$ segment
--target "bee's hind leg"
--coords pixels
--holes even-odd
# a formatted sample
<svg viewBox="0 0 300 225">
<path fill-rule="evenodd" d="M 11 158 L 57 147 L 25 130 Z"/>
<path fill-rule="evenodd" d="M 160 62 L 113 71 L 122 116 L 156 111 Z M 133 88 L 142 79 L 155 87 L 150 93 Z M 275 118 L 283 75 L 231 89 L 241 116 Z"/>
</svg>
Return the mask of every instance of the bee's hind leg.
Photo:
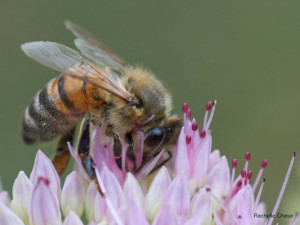
<svg viewBox="0 0 300 225">
<path fill-rule="evenodd" d="M 52 158 L 52 162 L 56 170 L 59 175 L 62 175 L 66 169 L 70 160 L 70 153 L 67 144 L 67 142 L 73 143 L 73 137 L 75 132 L 75 128 L 72 128 L 69 132 L 62 136 L 59 141 L 56 149 L 56 153 L 53 159 Z"/>
</svg>

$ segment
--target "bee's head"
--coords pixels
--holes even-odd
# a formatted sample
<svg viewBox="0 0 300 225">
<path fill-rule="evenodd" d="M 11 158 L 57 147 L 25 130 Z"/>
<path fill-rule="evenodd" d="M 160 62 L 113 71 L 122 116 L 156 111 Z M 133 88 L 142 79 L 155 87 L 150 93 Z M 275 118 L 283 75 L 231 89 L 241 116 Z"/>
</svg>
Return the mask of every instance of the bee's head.
<svg viewBox="0 0 300 225">
<path fill-rule="evenodd" d="M 140 68 L 132 68 L 127 71 L 128 75 L 123 77 L 124 81 L 125 87 L 134 97 L 130 100 L 129 105 L 134 106 L 137 122 L 141 123 L 153 115 L 157 118 L 163 118 L 168 117 L 172 106 L 171 97 L 168 91 L 158 79 L 150 72 Z"/>
</svg>

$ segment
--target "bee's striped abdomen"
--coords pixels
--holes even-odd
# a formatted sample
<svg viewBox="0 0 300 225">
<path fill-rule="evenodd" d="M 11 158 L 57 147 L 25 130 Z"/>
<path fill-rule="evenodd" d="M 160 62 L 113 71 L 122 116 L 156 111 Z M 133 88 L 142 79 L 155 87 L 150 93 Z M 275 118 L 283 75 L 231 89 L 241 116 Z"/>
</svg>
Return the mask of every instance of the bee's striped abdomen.
<svg viewBox="0 0 300 225">
<path fill-rule="evenodd" d="M 99 107 L 102 103 L 101 98 L 95 99 L 90 92 L 99 94 L 96 88 L 79 80 L 64 76 L 61 76 L 50 81 L 45 88 L 38 92 L 29 106 L 26 108 L 23 120 L 23 128 L 22 135 L 25 142 L 29 144 L 39 141 L 48 141 L 67 132 L 73 128 L 79 120 L 80 121 L 92 108 Z"/>
</svg>

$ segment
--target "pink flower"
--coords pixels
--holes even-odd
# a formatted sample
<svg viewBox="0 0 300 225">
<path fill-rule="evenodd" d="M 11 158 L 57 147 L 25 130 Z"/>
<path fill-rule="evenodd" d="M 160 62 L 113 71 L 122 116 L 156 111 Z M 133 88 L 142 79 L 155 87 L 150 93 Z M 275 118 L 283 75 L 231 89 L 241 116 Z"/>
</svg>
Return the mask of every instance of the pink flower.
<svg viewBox="0 0 300 225">
<path fill-rule="evenodd" d="M 123 147 L 122 169 L 119 169 L 113 156 L 111 143 L 103 143 L 101 138 L 102 132 L 101 128 L 96 128 L 91 138 L 94 147 L 91 155 L 96 163 L 96 171 L 98 186 L 92 182 L 88 184 L 81 165 L 80 158 L 76 155 L 76 151 L 69 145 L 70 150 L 76 162 L 76 170 L 67 176 L 61 191 L 59 178 L 50 160 L 39 150 L 29 179 L 22 170 L 15 181 L 13 189 L 13 198 L 11 203 L 6 192 L 0 191 L 0 224 L 7 225 L 11 224 L 56 225 L 83 225 L 81 218 L 84 210 L 89 225 L 103 224 L 124 225 L 183 225 L 206 224 L 226 225 L 239 224 L 252 225 L 265 224 L 269 225 L 273 224 L 273 219 L 257 218 L 253 215 L 266 213 L 266 206 L 260 199 L 265 180 L 261 179 L 263 172 L 267 165 L 267 161 L 263 159 L 260 170 L 255 180 L 249 166 L 251 156 L 249 152 L 245 154 L 245 164 L 236 177 L 237 160 L 233 159 L 231 164 L 232 168 L 231 174 L 227 158 L 221 155 L 219 150 L 212 150 L 212 136 L 209 128 L 213 118 L 216 102 L 207 103 L 203 125 L 201 129 L 194 119 L 190 121 L 191 111 L 186 103 L 183 105 L 184 119 L 184 126 L 179 135 L 175 149 L 172 167 L 162 166 L 151 181 L 146 177 L 155 165 L 166 158 L 163 151 L 150 162 L 137 174 L 133 174 L 130 160 L 125 157 L 127 148 Z M 276 214 L 286 186 L 294 162 L 295 154 L 294 154 L 277 201 L 271 214 Z M 141 162 L 142 140 L 134 150 L 138 166 Z M 300 216 L 296 216 L 290 223 L 294 225 L 300 220 Z M 259 189 L 256 195 L 254 194 L 257 187 Z M 99 187 L 102 192 L 98 192 Z"/>
</svg>

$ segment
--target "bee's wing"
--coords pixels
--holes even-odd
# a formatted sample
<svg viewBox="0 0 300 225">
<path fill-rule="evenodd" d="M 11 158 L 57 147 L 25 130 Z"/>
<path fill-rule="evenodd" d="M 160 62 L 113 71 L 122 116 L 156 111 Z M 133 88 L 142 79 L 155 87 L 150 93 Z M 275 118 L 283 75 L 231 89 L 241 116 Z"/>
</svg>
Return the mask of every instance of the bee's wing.
<svg viewBox="0 0 300 225">
<path fill-rule="evenodd" d="M 77 38 L 76 40 L 75 38 L 75 44 L 78 49 L 85 55 L 89 58 L 96 62 L 98 64 L 103 66 L 107 66 L 115 70 L 119 71 L 123 71 L 125 66 L 127 65 L 125 61 L 120 58 L 101 42 L 94 37 L 90 32 L 76 24 L 73 23 L 69 21 L 65 21 L 65 24 L 66 28 L 70 30 Z"/>
<path fill-rule="evenodd" d="M 69 76 L 79 79 L 92 84 L 113 94 L 123 99 L 128 102 L 132 96 L 124 87 L 118 75 L 114 73 L 111 69 L 103 67 L 96 66 L 84 58 L 76 51 L 59 43 L 38 41 L 39 42 L 32 42 L 23 44 L 21 47 L 25 54 L 45 66 L 46 66 L 63 74 Z"/>
</svg>

